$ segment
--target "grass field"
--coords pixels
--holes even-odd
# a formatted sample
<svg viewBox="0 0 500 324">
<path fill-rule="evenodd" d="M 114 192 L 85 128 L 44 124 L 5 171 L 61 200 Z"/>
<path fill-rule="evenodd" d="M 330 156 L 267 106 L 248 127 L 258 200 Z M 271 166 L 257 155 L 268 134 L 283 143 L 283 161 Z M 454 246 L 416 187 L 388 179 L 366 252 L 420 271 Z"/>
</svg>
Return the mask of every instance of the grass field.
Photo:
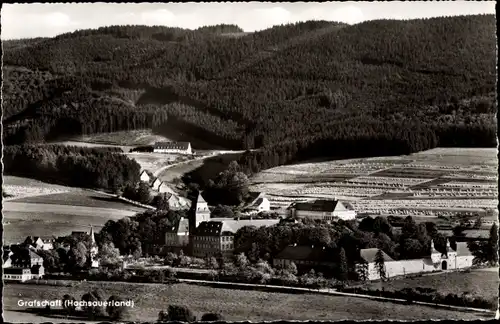
<svg viewBox="0 0 500 324">
<path fill-rule="evenodd" d="M 53 185 L 26 178 L 5 176 L 3 186 L 7 193 L 15 195 L 4 202 L 2 211 L 4 226 L 3 238 L 6 243 L 12 243 L 23 241 L 28 235 L 47 236 L 51 235 L 58 236 L 67 235 L 74 231 L 88 230 L 89 226 L 101 227 L 110 219 L 115 220 L 141 212 L 145 209 L 117 200 L 112 197 L 88 190 Z"/>
<path fill-rule="evenodd" d="M 116 132 L 112 132 L 88 135 L 80 136 L 73 139 L 78 141 L 99 144 L 104 144 L 124 146 L 138 146 L 151 145 L 159 141 L 168 142 L 172 140 L 163 136 L 157 135 L 152 133 L 152 131 L 148 129 L 142 130 L 122 131 Z"/>
<path fill-rule="evenodd" d="M 437 148 L 407 156 L 391 157 L 383 157 L 313 162 L 277 167 L 263 171 L 253 176 L 251 190 L 272 193 L 269 198 L 272 206 L 283 206 L 285 201 L 290 201 L 300 198 L 336 198 L 350 201 L 355 210 L 359 212 L 386 215 L 415 215 L 433 217 L 448 216 L 460 211 L 485 213 L 488 208 L 496 209 L 498 205 L 497 193 L 498 189 L 497 178 L 498 163 L 496 149 Z"/>
<path fill-rule="evenodd" d="M 390 319 L 397 320 L 450 319 L 481 319 L 483 315 L 411 305 L 402 305 L 349 297 L 328 296 L 311 294 L 290 294 L 243 290 L 235 290 L 183 284 L 177 284 L 172 286 L 153 284 L 107 283 L 84 282 L 74 287 L 39 286 L 16 284 L 7 284 L 4 288 L 4 317 L 6 321 L 17 322 L 25 322 L 32 314 L 23 312 L 22 308 L 17 305 L 17 301 L 21 298 L 25 300 L 38 299 L 59 299 L 65 294 L 70 294 L 79 300 L 84 293 L 97 288 L 102 289 L 107 298 L 112 295 L 117 295 L 125 299 L 130 299 L 134 301 L 135 307 L 131 309 L 128 320 L 145 322 L 156 320 L 159 312 L 166 309 L 170 304 L 183 305 L 188 306 L 198 318 L 205 312 L 219 312 L 229 321 L 309 320 L 377 320 Z"/>
<path fill-rule="evenodd" d="M 453 272 L 419 277 L 398 279 L 383 283 L 384 290 L 400 290 L 406 288 L 431 288 L 435 289 L 439 292 L 447 294 L 450 293 L 460 295 L 463 293 L 482 297 L 491 300 L 498 299 L 499 293 L 498 289 L 499 283 L 498 271 L 474 270 L 468 273 L 461 273 Z M 370 283 L 365 286 L 375 289 L 380 289 L 380 283 Z"/>
</svg>

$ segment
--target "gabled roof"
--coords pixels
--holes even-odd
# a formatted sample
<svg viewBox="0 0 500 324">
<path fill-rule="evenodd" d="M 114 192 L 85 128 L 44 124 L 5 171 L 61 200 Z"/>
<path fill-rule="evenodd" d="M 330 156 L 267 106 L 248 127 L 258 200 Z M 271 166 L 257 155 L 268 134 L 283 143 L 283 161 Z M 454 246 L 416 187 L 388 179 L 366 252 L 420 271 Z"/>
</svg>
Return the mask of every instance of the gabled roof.
<svg viewBox="0 0 500 324">
<path fill-rule="evenodd" d="M 39 258 L 41 258 L 41 256 L 40 256 L 31 250 L 29 250 L 29 255 L 30 259 Z"/>
<path fill-rule="evenodd" d="M 274 259 L 280 259 L 302 261 L 309 261 L 324 262 L 333 261 L 331 257 L 327 251 L 323 247 L 301 246 L 288 246 L 277 255 Z"/>
<path fill-rule="evenodd" d="M 336 210 L 337 209 L 339 204 L 342 204 L 337 200 L 329 200 L 317 199 L 319 200 L 304 202 L 298 202 L 293 204 L 288 208 L 293 208 L 297 210 L 310 211 L 328 212 L 332 212 Z M 343 205 L 341 209 L 346 210 L 346 209 Z"/>
<path fill-rule="evenodd" d="M 195 233 L 196 236 L 220 236 L 222 233 L 223 222 L 217 221 L 205 221 L 200 223 L 198 227 L 196 228 Z"/>
<path fill-rule="evenodd" d="M 360 252 L 360 258 L 366 262 L 371 263 L 375 262 L 376 256 L 378 249 L 376 248 L 371 248 L 367 249 L 361 249 Z M 383 250 L 382 252 L 385 262 L 394 261 L 394 260 L 387 255 Z"/>
<path fill-rule="evenodd" d="M 154 145 L 154 149 L 170 149 L 187 150 L 190 146 L 190 142 L 156 142 Z"/>
<path fill-rule="evenodd" d="M 35 236 L 34 239 L 34 241 L 38 241 L 36 240 L 41 239 L 43 243 L 49 243 L 57 241 L 55 240 L 57 239 L 53 236 L 49 236 L 41 237 Z"/>
</svg>

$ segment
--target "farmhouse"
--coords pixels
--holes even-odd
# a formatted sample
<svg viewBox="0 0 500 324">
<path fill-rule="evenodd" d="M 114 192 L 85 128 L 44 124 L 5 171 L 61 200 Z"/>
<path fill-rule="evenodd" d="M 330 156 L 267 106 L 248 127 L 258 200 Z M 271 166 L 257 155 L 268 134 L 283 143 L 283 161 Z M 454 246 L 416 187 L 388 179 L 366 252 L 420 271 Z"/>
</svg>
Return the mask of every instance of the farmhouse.
<svg viewBox="0 0 500 324">
<path fill-rule="evenodd" d="M 356 218 L 356 212 L 343 203 L 338 200 L 319 200 L 304 202 L 296 202 L 291 204 L 288 208 L 289 216 L 300 218 L 307 218 L 334 221 L 341 219 L 344 220 L 351 220 Z"/>
<path fill-rule="evenodd" d="M 165 237 L 165 247 L 169 250 L 176 252 L 180 252 L 180 250 L 184 250 L 188 248 L 189 242 L 189 223 L 188 219 L 182 218 L 174 225 L 166 230 Z"/>
<path fill-rule="evenodd" d="M 147 174 L 146 170 L 143 170 L 140 175 L 140 180 L 144 182 L 149 183 L 150 181 L 150 177 L 148 173 Z"/>
<path fill-rule="evenodd" d="M 318 247 L 301 245 L 294 244 L 287 247 L 275 256 L 272 264 L 276 267 L 280 266 L 282 267 L 286 267 L 293 263 L 299 268 L 318 268 L 318 267 L 331 269 L 335 267 L 335 263 L 331 256 L 325 248 L 326 247 Z"/>
<path fill-rule="evenodd" d="M 8 281 L 20 281 L 22 282 L 28 280 L 42 278 L 44 275 L 43 258 L 31 250 L 24 247 L 19 246 L 15 253 L 11 251 L 3 254 L 3 280 Z"/>
<path fill-rule="evenodd" d="M 270 211 L 270 203 L 268 199 L 263 196 L 263 194 L 261 194 L 245 208 L 244 212 L 248 214 L 253 214 L 262 212 L 266 212 Z"/>
<path fill-rule="evenodd" d="M 152 181 L 152 186 L 151 186 L 153 190 L 158 191 L 159 191 L 159 188 L 162 183 L 162 182 L 159 178 L 155 178 L 153 182 Z"/>
<path fill-rule="evenodd" d="M 53 237 L 44 237 L 32 236 L 28 236 L 24 242 L 25 245 L 30 248 L 37 250 L 49 250 L 53 249 L 53 246 L 57 238 Z"/>
<path fill-rule="evenodd" d="M 192 154 L 192 150 L 190 142 L 156 142 L 153 148 L 155 153 L 169 153 L 188 154 Z"/>
<path fill-rule="evenodd" d="M 455 270 L 468 268 L 472 266 L 473 257 L 465 242 L 458 242 L 455 251 L 450 246 L 450 242 L 447 240 L 446 252 L 443 253 L 436 250 L 431 240 L 431 249 L 429 257 L 419 259 L 401 260 L 395 261 L 383 252 L 385 272 L 388 278 L 396 276 L 418 273 L 429 272 L 440 270 Z M 380 275 L 377 269 L 375 261 L 375 256 L 378 250 L 374 248 L 370 249 L 360 249 L 360 261 L 357 265 L 357 272 L 366 271 L 365 275 L 368 280 L 375 280 L 380 279 Z"/>
</svg>

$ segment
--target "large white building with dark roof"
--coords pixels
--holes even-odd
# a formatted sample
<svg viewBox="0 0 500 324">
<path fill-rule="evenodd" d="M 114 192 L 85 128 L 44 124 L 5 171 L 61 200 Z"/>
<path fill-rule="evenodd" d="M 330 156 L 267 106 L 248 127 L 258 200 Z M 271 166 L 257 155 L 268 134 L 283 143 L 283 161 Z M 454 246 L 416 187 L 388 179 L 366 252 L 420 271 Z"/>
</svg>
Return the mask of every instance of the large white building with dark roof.
<svg viewBox="0 0 500 324">
<path fill-rule="evenodd" d="M 349 205 L 338 200 L 330 200 L 319 199 L 311 201 L 292 203 L 288 208 L 289 216 L 300 218 L 307 218 L 331 221 L 335 221 L 340 219 L 345 220 L 352 220 L 356 218 L 356 213 Z"/>
<path fill-rule="evenodd" d="M 166 153 L 187 154 L 193 154 L 190 142 L 156 142 L 153 147 L 154 154 L 155 153 Z"/>
</svg>

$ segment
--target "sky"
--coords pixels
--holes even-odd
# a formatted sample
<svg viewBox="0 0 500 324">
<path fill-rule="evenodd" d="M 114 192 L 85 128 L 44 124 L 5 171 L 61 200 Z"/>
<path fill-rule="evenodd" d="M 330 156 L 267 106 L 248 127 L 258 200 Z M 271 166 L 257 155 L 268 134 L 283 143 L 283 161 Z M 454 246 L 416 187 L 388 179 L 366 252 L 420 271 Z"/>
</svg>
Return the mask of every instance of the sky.
<svg viewBox="0 0 500 324">
<path fill-rule="evenodd" d="M 62 33 L 70 32 L 80 29 L 86 29 L 114 25 L 159 25 L 195 29 L 202 26 L 221 24 L 235 24 L 248 32 L 260 30 L 281 24 L 310 20 L 319 20 L 338 21 L 352 24 L 375 19 L 409 19 L 429 17 L 475 14 L 495 14 L 495 1 L 470 2 L 466 1 L 440 2 L 397 2 L 333 2 L 269 3 L 252 2 L 240 3 L 100 3 L 39 4 L 3 4 L 1 15 L 1 39 L 12 39 L 42 37 L 52 37 Z"/>
</svg>

